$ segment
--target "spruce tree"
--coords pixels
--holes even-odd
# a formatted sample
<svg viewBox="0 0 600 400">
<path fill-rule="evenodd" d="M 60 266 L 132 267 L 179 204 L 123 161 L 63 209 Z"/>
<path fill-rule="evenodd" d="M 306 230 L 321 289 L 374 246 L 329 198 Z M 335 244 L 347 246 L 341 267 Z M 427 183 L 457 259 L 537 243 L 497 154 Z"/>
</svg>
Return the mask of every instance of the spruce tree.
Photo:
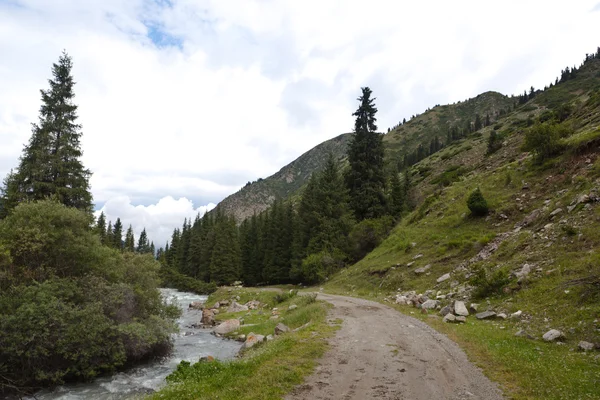
<svg viewBox="0 0 600 400">
<path fill-rule="evenodd" d="M 105 240 L 103 244 L 109 247 L 112 247 L 114 242 L 113 230 L 112 223 L 113 222 L 109 221 L 106 231 L 106 235 Z"/>
<path fill-rule="evenodd" d="M 32 135 L 29 142 L 24 148 L 17 171 L 9 175 L 2 192 L 3 214 L 6 214 L 20 202 L 53 198 L 69 207 L 73 207 L 92 213 L 92 199 L 89 182 L 91 172 L 84 167 L 80 159 L 82 155 L 81 144 L 81 127 L 77 122 L 77 106 L 73 103 L 75 83 L 71 74 L 72 60 L 64 51 L 57 63 L 53 64 L 52 77 L 49 81 L 49 90 L 41 90 L 42 104 L 40 108 L 39 122 L 32 125 Z"/>
<path fill-rule="evenodd" d="M 123 233 L 123 227 L 120 218 L 117 218 L 117 219 L 113 227 L 113 239 L 112 246 L 117 249 L 122 250 L 123 248 L 123 243 L 122 239 Z"/>
<path fill-rule="evenodd" d="M 348 149 L 349 168 L 346 175 L 346 182 L 350 196 L 350 205 L 358 221 L 368 218 L 376 218 L 385 214 L 386 207 L 385 188 L 384 157 L 383 135 L 378 134 L 375 115 L 377 110 L 371 97 L 372 92 L 370 88 L 364 87 L 361 95 L 358 99 L 360 106 L 352 116 L 356 116 L 354 134 Z"/>
<path fill-rule="evenodd" d="M 102 244 L 106 244 L 106 218 L 104 212 L 101 212 L 101 213 L 96 223 L 96 232 L 99 236 Z"/>
<path fill-rule="evenodd" d="M 148 253 L 150 249 L 149 248 L 147 233 L 145 228 L 144 227 L 138 239 L 136 250 L 139 253 Z"/>
<path fill-rule="evenodd" d="M 404 187 L 400 180 L 398 171 L 393 171 L 390 184 L 391 188 L 390 197 L 390 212 L 393 217 L 400 217 L 404 209 L 405 198 Z"/>
<path fill-rule="evenodd" d="M 238 233 L 234 218 L 221 217 L 215 222 L 215 242 L 211 257 L 210 270 L 210 281 L 220 285 L 225 284 L 231 284 L 240 278 L 241 262 Z"/>
<path fill-rule="evenodd" d="M 135 240 L 133 230 L 131 225 L 129 225 L 125 236 L 124 249 L 125 251 L 134 252 L 135 250 Z"/>
</svg>

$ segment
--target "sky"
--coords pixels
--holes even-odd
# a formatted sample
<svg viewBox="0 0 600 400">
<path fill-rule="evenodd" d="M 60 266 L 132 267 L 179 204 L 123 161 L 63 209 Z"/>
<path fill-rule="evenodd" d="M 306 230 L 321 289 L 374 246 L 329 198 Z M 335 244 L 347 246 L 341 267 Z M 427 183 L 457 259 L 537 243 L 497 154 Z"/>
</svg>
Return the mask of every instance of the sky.
<svg viewBox="0 0 600 400">
<path fill-rule="evenodd" d="M 383 130 L 434 105 L 452 103 L 492 90 L 515 95 L 532 86 L 540 88 L 554 80 L 563 67 L 577 65 L 600 45 L 600 0 L 546 1 L 439 1 L 225 0 L 0 0 L 0 180 L 18 164 L 18 159 L 31 134 L 30 124 L 37 121 L 40 104 L 40 89 L 46 89 L 52 66 L 64 49 L 72 56 L 79 121 L 83 127 L 83 162 L 93 173 L 91 184 L 97 211 L 103 210 L 113 222 L 119 216 L 126 227 L 131 223 L 137 236 L 144 226 L 157 246 L 163 245 L 176 225 L 208 209 L 249 182 L 269 176 L 317 144 L 351 130 L 361 86 L 370 86 L 377 100 L 379 129 Z"/>
</svg>

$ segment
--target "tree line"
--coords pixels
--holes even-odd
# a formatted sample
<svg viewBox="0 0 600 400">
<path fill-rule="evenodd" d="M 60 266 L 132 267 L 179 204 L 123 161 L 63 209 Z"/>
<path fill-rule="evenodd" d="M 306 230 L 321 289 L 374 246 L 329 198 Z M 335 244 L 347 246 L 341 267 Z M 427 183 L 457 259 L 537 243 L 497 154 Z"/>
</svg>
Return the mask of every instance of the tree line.
<svg viewBox="0 0 600 400">
<path fill-rule="evenodd" d="M 192 221 L 186 219 L 181 228 L 176 228 L 169 243 L 157 251 L 157 256 L 163 265 L 187 276 L 218 284 L 229 284 L 238 280 L 250 285 L 284 283 L 316 283 L 348 263 L 357 261 L 381 242 L 396 221 L 410 206 L 410 182 L 408 170 L 402 175 L 396 170 L 386 171 L 383 141 L 383 135 L 377 132 L 376 117 L 377 112 L 371 90 L 366 86 L 358 99 L 359 106 L 355 113 L 355 128 L 347 153 L 348 165 L 343 165 L 330 154 L 322 171 L 313 173 L 306 185 L 299 200 L 276 201 L 268 209 L 245 220 L 238 226 L 233 218 L 225 215 L 219 208 Z"/>
</svg>

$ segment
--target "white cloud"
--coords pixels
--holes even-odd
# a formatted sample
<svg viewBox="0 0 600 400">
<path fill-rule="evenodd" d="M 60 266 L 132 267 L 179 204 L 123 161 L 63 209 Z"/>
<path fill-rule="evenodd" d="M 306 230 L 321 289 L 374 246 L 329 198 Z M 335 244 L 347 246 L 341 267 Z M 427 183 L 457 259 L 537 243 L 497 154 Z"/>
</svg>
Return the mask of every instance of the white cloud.
<svg viewBox="0 0 600 400">
<path fill-rule="evenodd" d="M 102 208 L 94 214 L 98 217 L 102 211 L 106 216 L 107 222 L 112 221 L 113 225 L 117 218 L 120 218 L 124 228 L 123 235 L 131 224 L 136 238 L 136 244 L 142 229 L 146 229 L 150 241 L 154 242 L 156 247 L 163 247 L 167 241 L 170 241 L 171 236 L 175 227 L 181 227 L 185 218 L 193 221 L 197 215 L 203 216 L 205 212 L 212 210 L 216 205 L 213 203 L 195 208 L 193 202 L 186 198 L 181 198 L 177 200 L 170 196 L 165 197 L 161 199 L 154 205 L 145 206 L 132 204 L 131 199 L 127 196 L 116 196 L 108 200 Z"/>
<path fill-rule="evenodd" d="M 14 0 L 0 4 L 0 179 L 14 166 L 30 134 L 30 123 L 36 121 L 40 102 L 39 89 L 46 88 L 51 66 L 64 48 L 73 56 L 80 121 L 83 126 L 84 164 L 93 171 L 92 190 L 98 206 L 118 196 L 129 196 L 132 204 L 153 205 L 166 196 L 185 197 L 197 204 L 216 203 L 251 180 L 268 176 L 316 144 L 353 128 L 352 116 L 360 86 L 370 85 L 378 99 L 380 130 L 430 106 L 463 100 L 487 90 L 518 94 L 530 86 L 544 87 L 567 65 L 579 64 L 585 53 L 595 50 L 600 31 L 597 21 L 597 0 L 582 0 L 566 6 L 562 1 L 453 2 L 441 1 L 417 2 L 365 1 L 203 0 L 104 0 Z"/>
</svg>

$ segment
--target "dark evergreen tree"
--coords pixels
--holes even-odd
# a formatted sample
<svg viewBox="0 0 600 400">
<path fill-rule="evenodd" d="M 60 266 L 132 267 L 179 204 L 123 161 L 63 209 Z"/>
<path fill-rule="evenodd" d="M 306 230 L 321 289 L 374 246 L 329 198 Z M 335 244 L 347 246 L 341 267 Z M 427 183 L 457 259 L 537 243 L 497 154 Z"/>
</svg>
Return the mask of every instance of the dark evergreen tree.
<svg viewBox="0 0 600 400">
<path fill-rule="evenodd" d="M 221 215 L 215 223 L 215 241 L 212 253 L 210 267 L 210 281 L 220 285 L 225 284 L 231 284 L 240 278 L 241 266 L 241 261 L 238 234 L 237 227 L 234 219 Z"/>
<path fill-rule="evenodd" d="M 390 212 L 393 217 L 400 217 L 404 209 L 405 198 L 404 187 L 399 177 L 399 171 L 394 171 L 391 176 L 390 185 L 391 190 L 390 193 Z"/>
<path fill-rule="evenodd" d="M 352 116 L 356 116 L 354 134 L 348 149 L 349 168 L 346 175 L 346 182 L 350 196 L 350 205 L 357 219 L 375 218 L 384 215 L 386 210 L 384 159 L 383 135 L 377 132 L 376 120 L 375 115 L 377 110 L 371 97 L 372 91 L 367 87 L 363 87 L 361 95 L 358 99 L 360 106 Z"/>
<path fill-rule="evenodd" d="M 106 236 L 104 244 L 109 247 L 112 247 L 114 242 L 113 230 L 112 223 L 113 222 L 109 221 L 106 231 Z"/>
<path fill-rule="evenodd" d="M 92 198 L 89 185 L 90 171 L 85 169 L 81 161 L 82 152 L 80 143 L 81 135 L 81 126 L 77 124 L 77 106 L 73 103 L 74 93 L 73 88 L 75 83 L 71 75 L 72 61 L 68 54 L 62 53 L 57 64 L 53 64 L 52 73 L 53 77 L 49 81 L 50 89 L 41 91 L 42 103 L 40 110 L 39 122 L 32 127 L 32 135 L 29 142 L 24 148 L 17 171 L 9 175 L 2 190 L 4 214 L 6 214 L 20 202 L 53 198 L 69 207 L 73 207 L 92 213 Z"/>
<path fill-rule="evenodd" d="M 474 131 L 477 131 L 481 129 L 482 127 L 482 122 L 479 114 L 477 113 L 475 117 L 474 127 Z"/>
<path fill-rule="evenodd" d="M 117 218 L 117 219 L 113 227 L 113 238 L 112 247 L 121 250 L 123 249 L 123 227 L 120 218 Z"/>
<path fill-rule="evenodd" d="M 106 244 L 107 229 L 106 224 L 106 218 L 104 212 L 101 212 L 101 213 L 97 220 L 95 229 L 100 238 L 100 240 L 102 244 Z"/>
<path fill-rule="evenodd" d="M 135 250 L 135 240 L 133 230 L 131 225 L 129 225 L 125 237 L 124 245 L 124 249 L 125 251 L 134 252 Z"/>
<path fill-rule="evenodd" d="M 147 233 L 145 228 L 144 227 L 138 239 L 136 250 L 139 253 L 148 253 L 150 252 Z"/>
</svg>

